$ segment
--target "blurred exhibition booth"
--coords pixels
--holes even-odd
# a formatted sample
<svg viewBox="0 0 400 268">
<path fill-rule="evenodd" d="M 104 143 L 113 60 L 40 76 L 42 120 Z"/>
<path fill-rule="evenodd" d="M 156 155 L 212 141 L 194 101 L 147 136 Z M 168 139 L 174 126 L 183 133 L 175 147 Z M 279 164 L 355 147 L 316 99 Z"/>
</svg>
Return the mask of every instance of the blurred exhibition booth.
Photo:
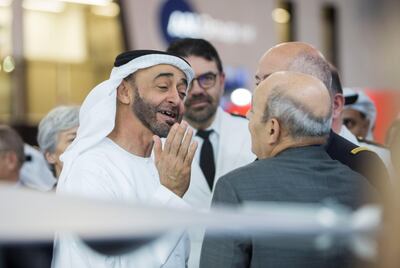
<svg viewBox="0 0 400 268">
<path fill-rule="evenodd" d="M 124 50 L 137 49 L 165 49 L 173 39 L 185 37 L 200 37 L 210 40 L 219 50 L 227 76 L 226 90 L 223 102 L 224 108 L 229 111 L 244 114 L 250 106 L 251 92 L 254 87 L 254 74 L 258 59 L 268 48 L 280 42 L 297 40 L 311 43 L 321 50 L 328 59 L 339 68 L 344 86 L 364 88 L 377 104 L 378 116 L 376 139 L 382 143 L 386 129 L 399 112 L 400 86 L 400 30 L 400 1 L 352 0 L 313 0 L 303 1 L 251 0 L 118 0 L 0 0 L 0 122 L 11 124 L 19 129 L 27 142 L 34 144 L 37 123 L 54 106 L 62 104 L 79 104 L 94 85 L 108 78 L 115 56 Z"/>
</svg>

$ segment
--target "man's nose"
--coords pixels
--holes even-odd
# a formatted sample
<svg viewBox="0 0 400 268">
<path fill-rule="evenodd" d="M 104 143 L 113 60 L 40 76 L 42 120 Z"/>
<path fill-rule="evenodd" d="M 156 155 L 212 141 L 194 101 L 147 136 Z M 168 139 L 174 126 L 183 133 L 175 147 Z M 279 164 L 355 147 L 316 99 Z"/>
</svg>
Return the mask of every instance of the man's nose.
<svg viewBox="0 0 400 268">
<path fill-rule="evenodd" d="M 167 98 L 168 102 L 178 105 L 180 101 L 182 101 L 179 95 L 179 93 L 177 89 L 175 88 L 171 88 L 170 92 L 169 90 L 168 100 Z"/>
</svg>

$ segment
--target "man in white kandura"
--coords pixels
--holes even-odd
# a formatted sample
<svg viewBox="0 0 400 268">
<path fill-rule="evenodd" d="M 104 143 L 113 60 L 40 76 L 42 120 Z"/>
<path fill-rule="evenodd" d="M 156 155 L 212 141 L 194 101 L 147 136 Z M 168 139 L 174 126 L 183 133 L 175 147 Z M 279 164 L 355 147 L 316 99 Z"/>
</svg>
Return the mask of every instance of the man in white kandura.
<svg viewBox="0 0 400 268">
<path fill-rule="evenodd" d="M 198 143 L 192 141 L 193 132 L 187 129 L 187 123 L 181 121 L 184 107 L 183 103 L 189 84 L 193 77 L 193 72 L 189 64 L 183 59 L 165 52 L 149 50 L 138 50 L 122 53 L 117 57 L 110 78 L 97 86 L 89 93 L 81 107 L 77 137 L 61 157 L 63 168 L 57 188 L 57 194 L 72 194 L 106 200 L 120 200 L 130 202 L 161 205 L 175 207 L 187 207 L 182 198 L 189 186 L 192 160 Z M 188 258 L 189 246 L 186 235 L 166 236 L 136 251 L 117 256 L 100 255 L 86 247 L 77 237 L 60 234 L 56 239 L 53 267 L 185 267 Z M 160 137 L 167 137 L 163 147 L 161 143 Z M 154 160 L 150 155 L 154 151 Z"/>
</svg>

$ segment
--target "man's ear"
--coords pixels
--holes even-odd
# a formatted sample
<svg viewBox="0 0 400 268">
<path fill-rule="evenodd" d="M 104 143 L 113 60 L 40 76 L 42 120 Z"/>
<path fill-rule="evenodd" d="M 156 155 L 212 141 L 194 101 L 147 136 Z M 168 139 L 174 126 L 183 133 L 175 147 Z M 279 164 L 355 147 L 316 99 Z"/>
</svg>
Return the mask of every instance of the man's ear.
<svg viewBox="0 0 400 268">
<path fill-rule="evenodd" d="M 281 128 L 279 122 L 276 118 L 273 118 L 269 120 L 269 130 L 268 128 L 269 133 L 268 134 L 270 138 L 269 140 L 270 144 L 274 144 L 277 143 L 281 134 Z"/>
<path fill-rule="evenodd" d="M 132 102 L 132 97 L 133 93 L 130 84 L 129 86 L 129 81 L 123 80 L 117 89 L 117 99 L 120 103 L 128 105 Z"/>
<path fill-rule="evenodd" d="M 19 161 L 17 155 L 14 151 L 8 151 L 10 152 L 6 152 L 5 158 L 4 160 L 9 171 L 10 170 L 15 170 L 19 164 Z"/>
<path fill-rule="evenodd" d="M 344 101 L 344 96 L 341 94 L 335 94 L 333 97 L 333 118 L 340 118 L 342 112 L 344 107 L 345 99 Z"/>
<path fill-rule="evenodd" d="M 219 81 L 221 90 L 220 95 L 221 96 L 223 96 L 225 87 L 225 79 L 226 77 L 224 72 L 221 72 L 219 75 Z"/>
<path fill-rule="evenodd" d="M 48 163 L 51 164 L 55 164 L 57 159 L 56 160 L 56 155 L 54 153 L 46 152 L 45 155 L 45 157 Z"/>
</svg>

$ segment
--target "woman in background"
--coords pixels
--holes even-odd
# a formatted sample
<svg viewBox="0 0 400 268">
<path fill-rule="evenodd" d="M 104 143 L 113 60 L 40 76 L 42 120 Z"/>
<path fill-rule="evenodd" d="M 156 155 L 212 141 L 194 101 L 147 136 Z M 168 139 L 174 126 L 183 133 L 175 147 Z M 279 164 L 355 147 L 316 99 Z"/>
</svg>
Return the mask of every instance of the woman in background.
<svg viewBox="0 0 400 268">
<path fill-rule="evenodd" d="M 79 125 L 79 106 L 59 106 L 50 111 L 41 121 L 38 128 L 38 144 L 48 163 L 49 163 L 56 178 L 58 178 L 62 169 L 62 163 L 59 158 L 60 156 L 72 142 L 75 139 L 77 130 Z"/>
</svg>

